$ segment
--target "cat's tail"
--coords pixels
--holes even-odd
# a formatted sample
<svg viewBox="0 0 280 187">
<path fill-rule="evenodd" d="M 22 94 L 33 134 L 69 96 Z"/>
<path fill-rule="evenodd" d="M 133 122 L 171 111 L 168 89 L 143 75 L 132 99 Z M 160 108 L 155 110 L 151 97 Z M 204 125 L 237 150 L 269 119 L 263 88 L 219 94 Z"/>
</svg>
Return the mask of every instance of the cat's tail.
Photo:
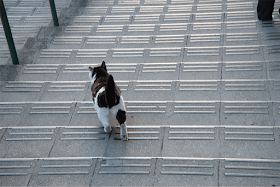
<svg viewBox="0 0 280 187">
<path fill-rule="evenodd" d="M 115 84 L 114 80 L 112 76 L 113 75 L 109 75 L 106 87 L 105 89 L 106 95 L 107 105 L 108 103 L 109 108 L 113 107 L 116 103 L 117 102 L 117 98 Z"/>
</svg>

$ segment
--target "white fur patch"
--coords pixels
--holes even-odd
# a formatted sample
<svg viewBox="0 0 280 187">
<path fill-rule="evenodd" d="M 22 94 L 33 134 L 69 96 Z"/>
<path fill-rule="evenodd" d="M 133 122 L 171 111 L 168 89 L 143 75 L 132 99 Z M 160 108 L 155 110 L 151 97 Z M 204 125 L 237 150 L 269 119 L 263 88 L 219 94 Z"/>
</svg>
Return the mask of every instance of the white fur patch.
<svg viewBox="0 0 280 187">
<path fill-rule="evenodd" d="M 93 85 L 96 79 L 96 75 L 93 76 L 92 73 L 94 72 L 90 71 L 89 76 L 91 84 L 91 87 Z"/>
</svg>

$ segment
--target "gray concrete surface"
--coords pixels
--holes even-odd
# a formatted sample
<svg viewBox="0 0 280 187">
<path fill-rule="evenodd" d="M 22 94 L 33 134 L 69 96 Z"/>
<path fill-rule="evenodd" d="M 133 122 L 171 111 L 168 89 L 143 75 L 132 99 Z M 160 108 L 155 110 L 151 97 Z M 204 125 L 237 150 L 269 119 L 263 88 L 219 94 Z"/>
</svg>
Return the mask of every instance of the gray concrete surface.
<svg viewBox="0 0 280 187">
<path fill-rule="evenodd" d="M 267 22 L 258 21 L 256 12 L 257 0 L 217 0 L 213 1 L 201 0 L 74 0 L 55 1 L 59 17 L 60 27 L 53 27 L 49 7 L 47 0 L 4 0 L 20 62 L 18 66 L 12 66 L 3 31 L 0 32 L 0 186 L 279 186 L 280 141 L 279 136 L 279 117 L 280 56 L 279 43 L 280 19 L 277 14 L 280 3 L 275 3 L 274 20 Z M 88 76 L 88 65 L 96 66 L 105 60 L 108 70 L 114 77 L 123 94 L 128 114 L 127 118 L 129 141 L 124 142 L 119 139 L 119 128 L 116 120 L 112 118 L 113 131 L 109 134 L 105 134 L 93 107 Z"/>
</svg>

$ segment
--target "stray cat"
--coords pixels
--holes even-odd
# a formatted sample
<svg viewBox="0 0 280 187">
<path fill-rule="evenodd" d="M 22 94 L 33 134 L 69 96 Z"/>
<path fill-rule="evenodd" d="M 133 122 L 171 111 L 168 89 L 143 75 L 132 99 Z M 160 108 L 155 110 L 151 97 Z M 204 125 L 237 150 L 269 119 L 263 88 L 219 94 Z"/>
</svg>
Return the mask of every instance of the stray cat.
<svg viewBox="0 0 280 187">
<path fill-rule="evenodd" d="M 120 134 L 121 140 L 127 141 L 128 139 L 126 124 L 126 114 L 124 102 L 122 95 L 121 97 L 121 92 L 119 88 L 115 83 L 112 75 L 108 74 L 105 62 L 103 61 L 101 65 L 102 66 L 94 67 L 89 66 L 90 71 L 89 76 L 91 83 L 91 87 L 93 100 L 93 104 L 97 113 L 99 119 L 104 127 L 104 131 L 109 134 L 112 130 L 110 123 L 110 113 L 117 119 L 120 124 Z"/>
</svg>

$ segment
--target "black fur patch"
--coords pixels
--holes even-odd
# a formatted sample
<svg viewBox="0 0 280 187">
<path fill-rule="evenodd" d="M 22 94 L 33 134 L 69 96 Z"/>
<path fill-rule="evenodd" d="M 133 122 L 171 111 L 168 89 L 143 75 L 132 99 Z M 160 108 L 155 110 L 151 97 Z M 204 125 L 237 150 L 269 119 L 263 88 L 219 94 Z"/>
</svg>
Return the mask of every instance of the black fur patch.
<svg viewBox="0 0 280 187">
<path fill-rule="evenodd" d="M 120 96 L 116 95 L 116 101 L 115 105 L 118 105 L 119 104 Z"/>
<path fill-rule="evenodd" d="M 105 99 L 105 94 L 100 94 L 98 97 L 98 105 L 100 108 L 103 107 L 107 107 L 106 98 Z"/>
<path fill-rule="evenodd" d="M 105 61 L 103 61 L 101 66 L 107 73 L 107 69 L 106 66 Z"/>
<path fill-rule="evenodd" d="M 117 114 L 116 118 L 120 124 L 123 124 L 126 120 L 126 112 L 121 110 L 119 110 Z"/>
</svg>

